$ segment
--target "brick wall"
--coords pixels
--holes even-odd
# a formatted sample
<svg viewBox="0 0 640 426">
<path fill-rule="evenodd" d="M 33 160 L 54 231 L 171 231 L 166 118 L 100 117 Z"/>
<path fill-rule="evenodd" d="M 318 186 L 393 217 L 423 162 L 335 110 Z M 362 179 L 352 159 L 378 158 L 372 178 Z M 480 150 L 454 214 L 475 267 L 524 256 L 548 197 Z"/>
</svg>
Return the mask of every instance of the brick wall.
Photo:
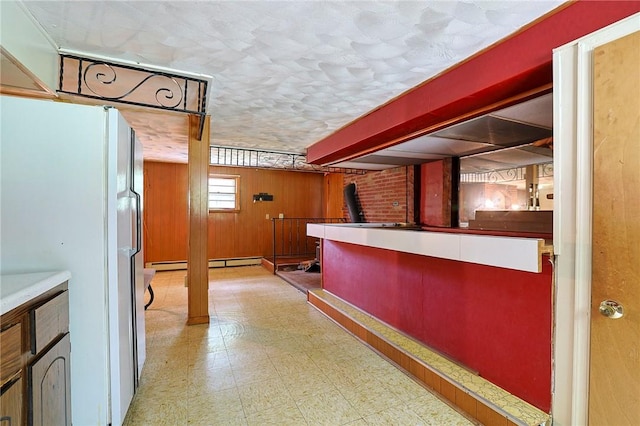
<svg viewBox="0 0 640 426">
<path fill-rule="evenodd" d="M 344 175 L 344 185 L 355 182 L 357 197 L 364 215 L 364 222 L 414 222 L 414 166 L 394 168 L 382 171 L 374 171 L 368 172 L 364 175 Z M 343 207 L 344 217 L 350 220 L 346 204 Z"/>
</svg>

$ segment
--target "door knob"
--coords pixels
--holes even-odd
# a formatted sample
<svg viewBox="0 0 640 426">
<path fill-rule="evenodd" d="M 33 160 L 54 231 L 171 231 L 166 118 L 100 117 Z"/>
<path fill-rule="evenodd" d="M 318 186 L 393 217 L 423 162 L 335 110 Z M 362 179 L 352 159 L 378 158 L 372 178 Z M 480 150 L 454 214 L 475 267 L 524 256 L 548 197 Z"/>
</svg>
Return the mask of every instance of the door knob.
<svg viewBox="0 0 640 426">
<path fill-rule="evenodd" d="M 613 319 L 617 319 L 622 317 L 624 313 L 623 310 L 623 306 L 617 302 L 613 300 L 605 300 L 600 303 L 599 312 L 604 316 Z"/>
</svg>

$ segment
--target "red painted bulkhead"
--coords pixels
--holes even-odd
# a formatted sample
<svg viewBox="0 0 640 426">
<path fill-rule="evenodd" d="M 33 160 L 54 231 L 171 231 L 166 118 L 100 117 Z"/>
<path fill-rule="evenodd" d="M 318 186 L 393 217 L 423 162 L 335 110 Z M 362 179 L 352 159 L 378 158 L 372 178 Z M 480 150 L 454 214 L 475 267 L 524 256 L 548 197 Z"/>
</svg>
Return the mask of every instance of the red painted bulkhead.
<svg viewBox="0 0 640 426">
<path fill-rule="evenodd" d="M 551 402 L 552 270 L 550 262 L 543 258 L 543 272 L 539 274 L 435 258 L 332 241 L 323 240 L 323 288 L 431 347 L 451 357 L 495 384 L 546 412 L 550 411 Z"/>
<path fill-rule="evenodd" d="M 307 148 L 307 161 L 316 164 L 327 164 L 346 159 L 399 142 L 408 135 L 429 128 L 523 93 L 552 83 L 552 55 L 553 49 L 640 11 L 640 0 L 621 1 L 581 0 L 574 2 L 569 2 L 547 16 L 462 63 L 410 90 L 347 125 Z"/>
</svg>

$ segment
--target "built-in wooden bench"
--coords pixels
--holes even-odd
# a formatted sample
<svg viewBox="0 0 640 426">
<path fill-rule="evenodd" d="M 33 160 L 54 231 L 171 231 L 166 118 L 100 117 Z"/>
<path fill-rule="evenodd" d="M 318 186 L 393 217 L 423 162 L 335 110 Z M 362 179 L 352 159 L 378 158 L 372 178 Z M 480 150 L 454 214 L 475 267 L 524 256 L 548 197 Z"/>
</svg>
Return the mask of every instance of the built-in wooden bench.
<svg viewBox="0 0 640 426">
<path fill-rule="evenodd" d="M 396 330 L 359 309 L 324 290 L 309 290 L 308 295 L 309 303 L 354 335 L 383 355 L 474 419 L 487 426 L 503 426 L 524 425 L 529 426 L 550 424 L 550 415 L 540 410 L 492 383 L 427 347 L 421 343 Z"/>
</svg>

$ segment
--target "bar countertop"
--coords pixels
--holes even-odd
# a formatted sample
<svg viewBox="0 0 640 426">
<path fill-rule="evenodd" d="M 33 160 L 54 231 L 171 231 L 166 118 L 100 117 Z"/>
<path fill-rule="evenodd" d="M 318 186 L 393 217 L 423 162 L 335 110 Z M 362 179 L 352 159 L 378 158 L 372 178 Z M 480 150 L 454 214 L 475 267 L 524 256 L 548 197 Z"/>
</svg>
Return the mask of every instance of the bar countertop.
<svg viewBox="0 0 640 426">
<path fill-rule="evenodd" d="M 538 273 L 542 272 L 542 255 L 553 255 L 553 246 L 543 238 L 535 238 L 439 232 L 432 232 L 396 224 L 350 223 L 348 224 L 308 224 L 307 234 L 317 238 L 433 257 Z"/>
</svg>

